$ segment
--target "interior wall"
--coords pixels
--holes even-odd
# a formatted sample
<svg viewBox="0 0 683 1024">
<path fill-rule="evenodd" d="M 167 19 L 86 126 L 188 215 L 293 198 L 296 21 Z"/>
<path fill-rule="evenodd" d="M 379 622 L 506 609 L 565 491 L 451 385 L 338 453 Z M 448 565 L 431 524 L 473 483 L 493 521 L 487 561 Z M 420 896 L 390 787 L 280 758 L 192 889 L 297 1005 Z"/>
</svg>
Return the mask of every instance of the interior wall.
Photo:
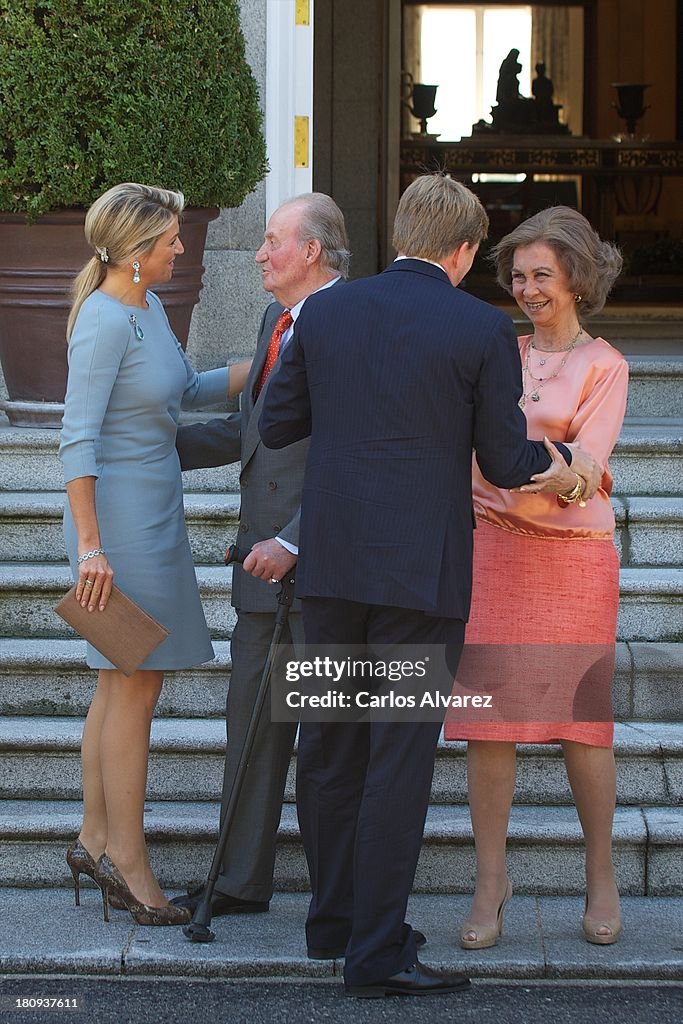
<svg viewBox="0 0 683 1024">
<path fill-rule="evenodd" d="M 595 71 L 597 82 L 596 97 L 597 107 L 596 116 L 599 135 L 605 137 L 623 130 L 623 123 L 612 106 L 616 98 L 615 90 L 610 85 L 614 82 L 647 82 L 651 86 L 646 92 L 646 101 L 650 107 L 638 128 L 654 139 L 675 139 L 676 11 L 676 0 L 657 0 L 655 15 L 652 0 L 599 0 L 597 11 L 598 57 Z"/>
<path fill-rule="evenodd" d="M 650 106 L 637 129 L 652 140 L 674 140 L 676 136 L 676 79 L 677 43 L 676 0 L 617 0 L 598 0 L 597 14 L 596 109 L 597 137 L 606 137 L 624 130 L 624 125 L 612 105 L 617 97 L 611 82 L 649 83 L 644 100 Z M 666 217 L 671 233 L 679 235 L 683 232 L 683 191 L 680 178 L 665 178 L 659 206 L 659 214 Z"/>
<path fill-rule="evenodd" d="M 584 77 L 583 73 L 584 59 L 584 13 L 582 9 L 573 6 L 569 11 L 569 70 L 568 107 L 564 117 L 574 134 L 579 135 L 584 133 L 583 116 L 584 99 L 583 92 Z"/>
<path fill-rule="evenodd" d="M 380 246 L 380 231 L 387 231 L 379 211 L 386 200 L 383 189 L 388 178 L 387 161 L 391 159 L 390 126 L 383 123 L 388 115 L 387 92 L 395 87 L 400 95 L 399 70 L 386 80 L 383 106 L 383 78 L 386 61 L 383 43 L 387 12 L 401 4 L 400 0 L 315 0 L 314 125 L 314 188 L 332 195 L 345 213 L 353 253 L 352 276 L 374 274 L 391 254 L 384 238 Z M 595 37 L 585 51 L 595 104 L 589 129 L 591 136 L 604 139 L 624 129 L 613 107 L 617 94 L 610 83 L 621 81 L 647 82 L 646 102 L 651 105 L 641 123 L 642 132 L 657 141 L 676 138 L 677 0 L 656 0 L 656 14 L 652 0 L 595 0 Z M 683 234 L 683 191 L 680 178 L 665 179 L 659 208 L 674 236 Z"/>
<path fill-rule="evenodd" d="M 383 42 L 384 8 L 383 0 L 315 0 L 314 29 L 314 148 L 313 187 L 332 196 L 344 213 L 352 252 L 351 271 L 353 278 L 377 273 L 379 260 L 379 234 L 380 178 L 383 134 L 382 87 L 384 68 Z"/>
<path fill-rule="evenodd" d="M 261 182 L 239 207 L 221 211 L 220 217 L 209 225 L 204 260 L 205 269 L 199 303 L 194 309 L 188 343 L 188 354 L 197 369 L 203 370 L 252 355 L 259 323 L 265 306 L 272 299 L 263 289 L 260 271 L 255 262 L 255 253 L 262 243 L 265 224 L 265 182 Z M 266 0 L 240 0 L 240 21 L 245 40 L 247 58 L 258 83 L 262 107 L 265 103 L 266 52 Z"/>
</svg>

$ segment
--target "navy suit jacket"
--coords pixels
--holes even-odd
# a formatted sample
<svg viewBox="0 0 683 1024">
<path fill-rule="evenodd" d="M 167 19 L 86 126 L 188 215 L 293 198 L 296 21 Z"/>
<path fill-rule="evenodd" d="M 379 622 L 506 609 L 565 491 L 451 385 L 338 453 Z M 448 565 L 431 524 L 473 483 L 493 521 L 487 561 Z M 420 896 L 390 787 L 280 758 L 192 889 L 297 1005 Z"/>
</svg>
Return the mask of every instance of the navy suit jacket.
<svg viewBox="0 0 683 1024">
<path fill-rule="evenodd" d="M 329 597 L 418 610 L 431 615 L 468 619 L 471 590 L 473 516 L 471 494 L 472 449 L 487 480 L 508 489 L 527 482 L 532 474 L 548 469 L 550 459 L 542 443 L 526 440 L 526 419 L 517 404 L 521 394 L 521 365 L 512 321 L 498 310 L 452 286 L 443 270 L 423 261 L 408 259 L 395 262 L 382 273 L 307 299 L 277 373 L 272 377 L 258 426 L 265 446 L 278 449 L 311 435 L 303 489 L 297 593 L 301 597 Z M 570 463 L 571 452 L 559 446 Z"/>
</svg>

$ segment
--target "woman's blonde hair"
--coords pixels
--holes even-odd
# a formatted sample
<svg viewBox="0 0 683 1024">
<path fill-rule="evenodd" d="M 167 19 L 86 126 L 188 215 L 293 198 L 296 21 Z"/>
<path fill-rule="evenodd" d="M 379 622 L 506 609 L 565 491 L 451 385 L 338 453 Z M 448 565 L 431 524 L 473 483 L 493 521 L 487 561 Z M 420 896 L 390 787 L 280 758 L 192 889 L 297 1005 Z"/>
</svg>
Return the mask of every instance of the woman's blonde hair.
<svg viewBox="0 0 683 1024">
<path fill-rule="evenodd" d="M 157 240 L 171 225 L 174 217 L 180 215 L 185 204 L 182 193 L 135 183 L 122 183 L 111 188 L 96 200 L 86 214 L 84 231 L 87 242 L 96 251 L 76 277 L 72 290 L 72 302 L 67 325 L 67 340 L 70 340 L 76 318 L 84 301 L 104 280 L 107 266 L 118 267 L 143 256 L 153 248 Z"/>
</svg>

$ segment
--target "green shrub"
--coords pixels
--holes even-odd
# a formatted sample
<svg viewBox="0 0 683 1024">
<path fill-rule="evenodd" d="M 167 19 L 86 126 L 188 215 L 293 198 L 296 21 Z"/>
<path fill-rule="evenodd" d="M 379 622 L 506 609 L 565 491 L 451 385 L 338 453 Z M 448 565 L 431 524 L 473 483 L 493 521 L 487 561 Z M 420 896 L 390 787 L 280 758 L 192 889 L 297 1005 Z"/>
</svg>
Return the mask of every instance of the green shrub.
<svg viewBox="0 0 683 1024">
<path fill-rule="evenodd" d="M 237 0 L 43 0 L 42 4 L 21 0 L 0 0 L 0 210 L 37 216 L 53 208 L 86 207 L 108 187 L 123 180 L 141 181 L 183 191 L 190 206 L 237 206 L 255 186 L 267 170 L 257 87 L 245 57 Z"/>
</svg>

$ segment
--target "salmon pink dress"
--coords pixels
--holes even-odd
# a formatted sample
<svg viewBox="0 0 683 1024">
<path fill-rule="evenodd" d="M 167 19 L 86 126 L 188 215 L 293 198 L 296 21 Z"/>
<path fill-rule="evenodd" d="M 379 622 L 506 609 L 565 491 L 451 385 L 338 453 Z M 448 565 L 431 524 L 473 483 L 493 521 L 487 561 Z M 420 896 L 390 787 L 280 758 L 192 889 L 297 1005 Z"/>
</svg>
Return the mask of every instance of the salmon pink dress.
<svg viewBox="0 0 683 1024">
<path fill-rule="evenodd" d="M 613 540 L 615 521 L 610 499 L 613 480 L 607 463 L 624 421 L 628 383 L 628 364 L 622 355 L 600 337 L 574 348 L 558 375 L 538 391 L 538 402 L 528 396 L 524 407 L 530 439 L 578 442 L 603 466 L 601 484 L 594 498 L 582 508 L 576 503 L 561 508 L 553 494 L 523 494 L 500 490 L 485 480 L 473 459 L 473 500 L 476 519 L 472 607 L 466 635 L 467 645 L 489 645 L 499 698 L 506 691 L 508 700 L 497 700 L 500 707 L 520 706 L 520 721 L 455 721 L 458 712 L 451 710 L 445 725 L 446 740 L 466 739 L 542 743 L 566 739 L 598 746 L 612 746 L 613 720 L 579 721 L 539 720 L 540 694 L 546 680 L 576 689 L 577 681 L 567 669 L 567 651 L 581 650 L 576 645 L 590 645 L 610 652 L 600 671 L 583 674 L 583 684 L 604 689 L 587 706 L 611 706 L 611 689 L 619 594 L 618 556 Z M 532 337 L 519 338 L 521 360 L 524 366 Z M 524 650 L 533 655 L 530 661 L 517 655 Z M 571 654 L 571 665 L 582 660 Z"/>
</svg>

